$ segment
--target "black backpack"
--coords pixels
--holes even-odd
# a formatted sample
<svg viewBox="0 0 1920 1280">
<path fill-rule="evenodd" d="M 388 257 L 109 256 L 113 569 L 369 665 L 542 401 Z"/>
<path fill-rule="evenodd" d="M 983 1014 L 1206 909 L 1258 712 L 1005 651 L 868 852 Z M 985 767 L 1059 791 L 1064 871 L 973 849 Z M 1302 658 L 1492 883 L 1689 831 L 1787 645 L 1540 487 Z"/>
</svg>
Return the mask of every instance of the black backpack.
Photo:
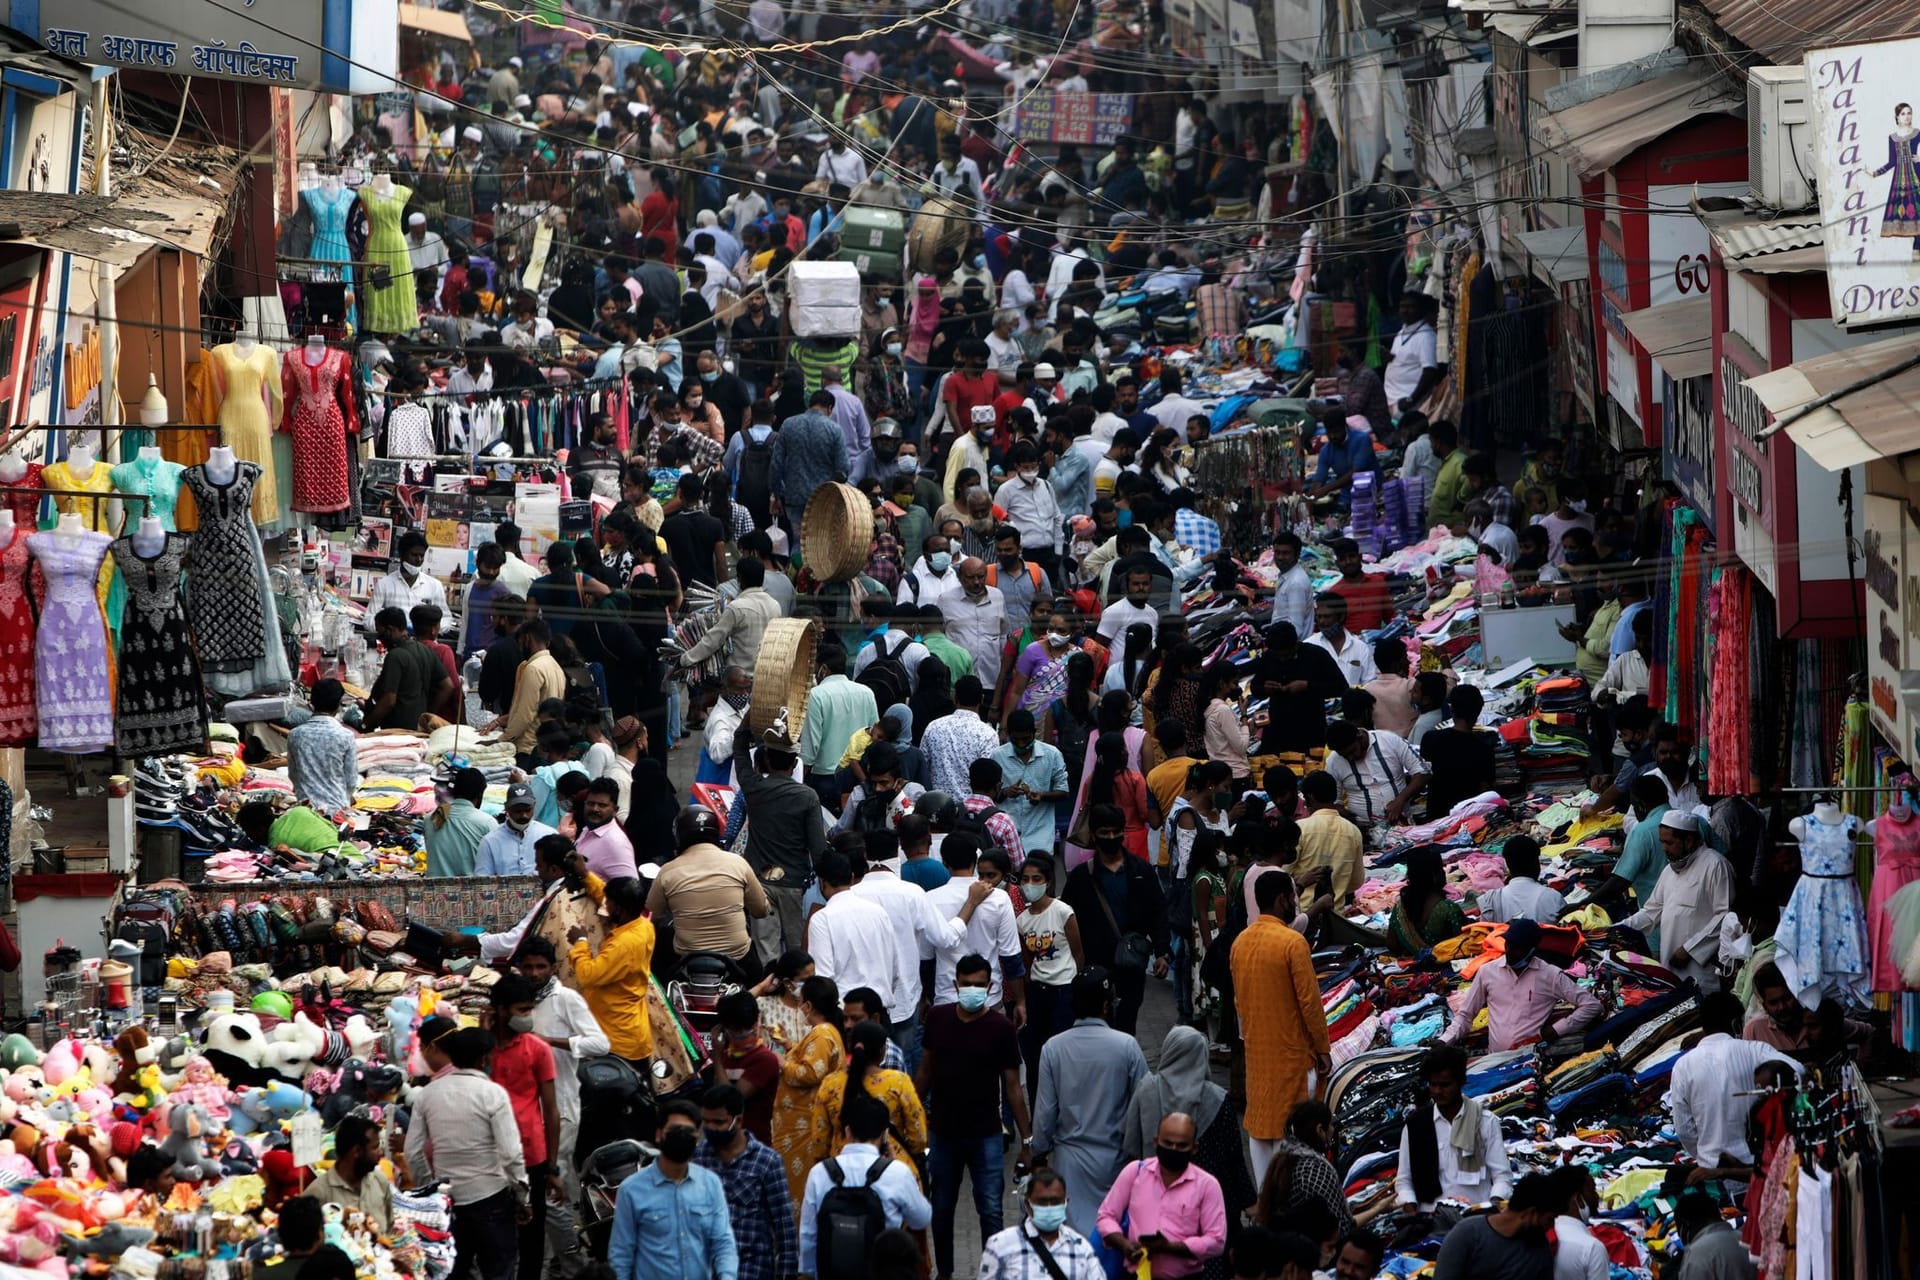
<svg viewBox="0 0 1920 1280">
<path fill-rule="evenodd" d="M 816 1251 L 815 1280 L 865 1280 L 871 1273 L 871 1257 L 874 1241 L 887 1227 L 884 1204 L 874 1187 L 891 1161 L 883 1155 L 869 1164 L 864 1185 L 846 1185 L 844 1172 L 836 1157 L 823 1162 L 833 1185 L 822 1197 L 816 1216 Z"/>
<path fill-rule="evenodd" d="M 908 671 L 897 655 L 912 641 L 910 637 L 903 637 L 900 644 L 890 652 L 886 646 L 887 637 L 883 635 L 874 641 L 874 656 L 856 677 L 856 682 L 872 691 L 878 712 L 882 714 L 891 706 L 907 703 L 912 691 L 912 683 Z"/>
<path fill-rule="evenodd" d="M 765 441 L 755 441 L 750 429 L 746 435 L 738 464 L 738 474 L 735 486 L 735 499 L 753 515 L 757 528 L 765 528 L 771 521 L 769 505 L 772 494 L 772 442 L 775 435 L 771 431 Z"/>
<path fill-rule="evenodd" d="M 998 806 L 990 804 L 976 813 L 971 812 L 962 804 L 954 819 L 954 830 L 968 832 L 977 838 L 983 851 L 987 849 L 998 849 L 1012 858 L 1014 851 L 1003 846 L 988 826 L 989 818 L 1004 813 Z"/>
</svg>

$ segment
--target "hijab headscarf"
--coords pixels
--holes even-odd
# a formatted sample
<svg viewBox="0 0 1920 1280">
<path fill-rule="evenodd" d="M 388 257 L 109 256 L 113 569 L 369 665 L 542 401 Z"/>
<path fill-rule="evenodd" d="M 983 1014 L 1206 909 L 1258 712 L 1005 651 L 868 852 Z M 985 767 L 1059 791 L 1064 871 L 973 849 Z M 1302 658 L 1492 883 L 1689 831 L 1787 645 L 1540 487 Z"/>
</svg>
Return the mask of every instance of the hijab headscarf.
<svg viewBox="0 0 1920 1280">
<path fill-rule="evenodd" d="M 1204 1032 L 1183 1025 L 1169 1032 L 1162 1046 L 1158 1070 L 1141 1083 L 1135 1092 L 1122 1133 L 1122 1154 L 1128 1159 L 1139 1159 L 1155 1150 L 1158 1126 L 1167 1114 L 1185 1113 L 1194 1119 L 1196 1137 L 1205 1133 L 1226 1102 L 1226 1091 L 1210 1080 L 1208 1043 Z"/>
<path fill-rule="evenodd" d="M 913 740 L 913 713 L 906 703 L 895 703 L 885 710 L 883 718 L 893 723 L 896 730 L 894 740 L 896 744 L 910 744 Z"/>
</svg>

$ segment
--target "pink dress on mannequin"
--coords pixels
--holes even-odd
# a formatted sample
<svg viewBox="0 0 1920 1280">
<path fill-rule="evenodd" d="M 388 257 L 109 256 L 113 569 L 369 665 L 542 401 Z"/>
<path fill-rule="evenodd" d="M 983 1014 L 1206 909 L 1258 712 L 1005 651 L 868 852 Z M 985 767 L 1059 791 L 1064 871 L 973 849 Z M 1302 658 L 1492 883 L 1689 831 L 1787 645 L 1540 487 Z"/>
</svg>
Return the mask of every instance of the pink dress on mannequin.
<svg viewBox="0 0 1920 1280">
<path fill-rule="evenodd" d="M 1901 977 L 1900 957 L 1892 955 L 1893 922 L 1884 909 L 1887 902 L 1904 887 L 1920 879 L 1920 813 L 1910 811 L 1906 822 L 1896 822 L 1889 812 L 1881 814 L 1874 824 L 1875 865 L 1867 911 L 1868 918 L 1872 989 L 1877 992 L 1898 992 L 1907 989 Z"/>
</svg>

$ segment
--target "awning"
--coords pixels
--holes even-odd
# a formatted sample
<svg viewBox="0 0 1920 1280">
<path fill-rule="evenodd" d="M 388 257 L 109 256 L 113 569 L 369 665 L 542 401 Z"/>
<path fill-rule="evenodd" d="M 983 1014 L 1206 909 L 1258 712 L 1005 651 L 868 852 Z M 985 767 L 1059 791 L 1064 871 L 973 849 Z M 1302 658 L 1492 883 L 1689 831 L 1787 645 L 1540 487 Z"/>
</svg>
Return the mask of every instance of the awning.
<svg viewBox="0 0 1920 1280">
<path fill-rule="evenodd" d="M 1813 357 L 1748 380 L 1746 385 L 1778 420 L 1821 398 L 1867 380 L 1880 379 L 1794 421 L 1785 431 L 1822 468 L 1836 471 L 1877 458 L 1894 457 L 1920 448 L 1920 366 L 1885 377 L 1888 370 L 1920 357 L 1920 340 L 1910 335 Z"/>
<path fill-rule="evenodd" d="M 1589 177 L 1607 169 L 1636 150 L 1700 116 L 1744 114 L 1744 96 L 1729 89 L 1729 82 L 1718 70 L 1691 65 L 1686 69 L 1657 77 L 1546 116 L 1541 126 L 1541 141 L 1546 149 L 1564 151 L 1582 177 Z"/>
<path fill-rule="evenodd" d="M 417 4 L 399 3 L 398 8 L 398 26 L 422 31 L 448 39 L 471 44 L 472 36 L 465 18 L 460 13 Z"/>
<path fill-rule="evenodd" d="M 1690 298 L 1622 314 L 1621 319 L 1628 331 L 1655 363 L 1677 382 L 1708 374 L 1712 367 L 1711 304 L 1709 298 Z"/>
<path fill-rule="evenodd" d="M 216 236 L 229 199 L 226 193 L 200 195 L 190 189 L 150 190 L 144 188 L 108 199 L 90 195 L 67 195 L 0 189 L 0 240 L 60 251 L 121 268 L 131 267 L 150 249 L 166 246 L 205 257 Z"/>
<path fill-rule="evenodd" d="M 1535 274 L 1555 285 L 1586 280 L 1590 274 L 1584 226 L 1567 227 L 1552 227 L 1519 233 L 1517 239 L 1530 258 Z"/>
</svg>

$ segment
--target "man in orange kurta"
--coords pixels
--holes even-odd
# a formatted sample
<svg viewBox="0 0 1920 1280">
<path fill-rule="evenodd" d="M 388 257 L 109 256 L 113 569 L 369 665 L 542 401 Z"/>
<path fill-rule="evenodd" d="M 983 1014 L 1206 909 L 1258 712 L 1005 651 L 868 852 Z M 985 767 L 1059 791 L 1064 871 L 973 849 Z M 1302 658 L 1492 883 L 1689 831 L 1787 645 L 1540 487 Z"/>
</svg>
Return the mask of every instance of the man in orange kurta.
<svg viewBox="0 0 1920 1280">
<path fill-rule="evenodd" d="M 1287 923 L 1294 918 L 1295 894 L 1290 875 L 1266 875 L 1255 882 L 1255 904 L 1260 911 L 1231 947 L 1230 960 L 1235 999 L 1245 1051 L 1247 1107 L 1243 1124 L 1249 1136 L 1254 1185 L 1260 1186 L 1294 1107 L 1308 1096 L 1308 1071 L 1315 1071 L 1319 1088 L 1325 1089 L 1331 1069 L 1329 1038 L 1320 992 L 1307 941 Z"/>
</svg>

